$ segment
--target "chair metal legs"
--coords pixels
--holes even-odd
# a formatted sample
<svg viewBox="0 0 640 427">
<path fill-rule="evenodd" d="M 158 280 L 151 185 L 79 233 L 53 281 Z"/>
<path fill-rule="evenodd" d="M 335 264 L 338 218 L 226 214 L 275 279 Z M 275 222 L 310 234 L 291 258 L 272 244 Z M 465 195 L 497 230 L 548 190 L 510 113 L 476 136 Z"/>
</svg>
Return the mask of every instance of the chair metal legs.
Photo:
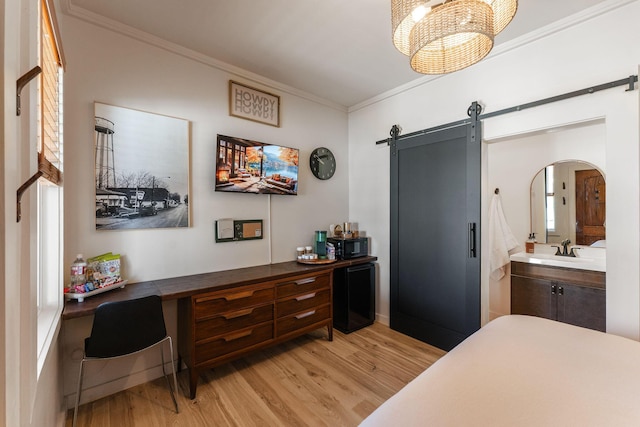
<svg viewBox="0 0 640 427">
<path fill-rule="evenodd" d="M 174 383 L 174 387 L 172 388 L 170 381 L 166 373 L 165 367 L 163 346 L 161 348 L 162 370 L 168 386 L 173 401 L 175 406 L 176 413 L 179 413 L 179 409 L 177 401 L 174 392 L 174 388 L 176 393 L 178 389 L 177 382 L 176 371 L 175 367 L 172 340 L 170 336 L 166 336 L 165 340 L 168 339 L 169 343 L 170 352 L 171 358 L 171 364 Z"/>
<path fill-rule="evenodd" d="M 82 392 L 83 371 L 84 363 L 86 359 L 83 357 L 82 361 L 81 359 L 80 367 L 78 383 L 76 397 L 72 427 L 76 427 L 77 419 L 77 413 L 80 400 L 81 390 Z"/>
<path fill-rule="evenodd" d="M 171 336 L 168 336 L 154 345 L 160 345 L 161 361 L 163 374 L 167 383 L 175 408 L 176 413 L 179 413 L 179 406 L 175 394 L 178 390 L 176 371 L 174 359 L 174 354 Z M 72 427 L 76 427 L 77 421 L 77 415 L 82 389 L 83 376 L 84 362 L 91 360 L 105 360 L 108 358 L 96 359 L 83 357 L 81 361 L 74 409 L 74 413 Z M 165 366 L 164 349 L 164 344 L 168 339 L 171 359 L 171 365 L 174 384 L 172 388 L 171 382 L 167 374 Z"/>
</svg>

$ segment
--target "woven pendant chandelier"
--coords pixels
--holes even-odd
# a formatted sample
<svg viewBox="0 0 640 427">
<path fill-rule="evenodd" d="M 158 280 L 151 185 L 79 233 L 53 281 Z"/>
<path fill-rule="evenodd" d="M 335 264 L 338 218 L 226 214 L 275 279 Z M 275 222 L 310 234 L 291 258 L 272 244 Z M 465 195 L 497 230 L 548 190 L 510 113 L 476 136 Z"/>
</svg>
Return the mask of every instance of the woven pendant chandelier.
<svg viewBox="0 0 640 427">
<path fill-rule="evenodd" d="M 503 30 L 513 18 L 517 9 L 517 0 L 447 0 L 443 2 L 430 0 L 392 0 L 391 9 L 393 43 L 399 51 L 410 57 L 410 64 L 415 71 L 425 74 L 445 74 L 465 68 L 479 61 L 487 55 L 492 48 L 495 35 Z"/>
</svg>

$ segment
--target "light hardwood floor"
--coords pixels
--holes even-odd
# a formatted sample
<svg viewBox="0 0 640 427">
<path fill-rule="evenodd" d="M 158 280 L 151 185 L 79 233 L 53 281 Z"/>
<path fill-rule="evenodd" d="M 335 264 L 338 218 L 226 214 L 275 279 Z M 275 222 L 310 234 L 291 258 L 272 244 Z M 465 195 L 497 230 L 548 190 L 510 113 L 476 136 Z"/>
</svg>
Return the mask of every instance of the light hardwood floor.
<svg viewBox="0 0 640 427">
<path fill-rule="evenodd" d="M 444 354 L 445 352 L 397 332 L 379 323 L 349 334 L 344 334 L 334 330 L 334 342 L 326 341 L 326 328 L 205 372 L 201 375 L 195 400 L 188 399 L 188 377 L 185 369 L 178 376 L 180 414 L 176 415 L 164 377 L 81 406 L 78 417 L 78 426 L 109 427 L 183 426 L 187 427 L 216 426 L 356 426 L 376 408 Z M 73 410 L 67 416 L 67 426 L 71 426 Z"/>
</svg>

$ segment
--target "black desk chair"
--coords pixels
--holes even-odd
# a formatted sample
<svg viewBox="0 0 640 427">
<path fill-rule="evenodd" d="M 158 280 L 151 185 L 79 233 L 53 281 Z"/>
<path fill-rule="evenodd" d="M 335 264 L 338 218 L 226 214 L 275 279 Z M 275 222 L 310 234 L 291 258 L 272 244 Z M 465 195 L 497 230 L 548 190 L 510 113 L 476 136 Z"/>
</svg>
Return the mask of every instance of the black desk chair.
<svg viewBox="0 0 640 427">
<path fill-rule="evenodd" d="M 160 349 L 163 373 L 167 382 L 175 408 L 177 414 L 179 410 L 178 405 L 172 386 L 165 370 L 164 353 L 164 343 L 168 340 L 171 356 L 171 364 L 175 389 L 177 392 L 177 383 L 173 353 L 172 338 L 167 335 L 162 308 L 161 297 L 156 295 L 132 300 L 102 303 L 96 309 L 91 334 L 85 341 L 84 357 L 81 361 L 74 412 L 73 426 L 76 427 L 77 414 L 82 388 L 84 363 L 93 360 L 104 360 L 126 356 L 146 350 L 160 344 Z"/>
</svg>

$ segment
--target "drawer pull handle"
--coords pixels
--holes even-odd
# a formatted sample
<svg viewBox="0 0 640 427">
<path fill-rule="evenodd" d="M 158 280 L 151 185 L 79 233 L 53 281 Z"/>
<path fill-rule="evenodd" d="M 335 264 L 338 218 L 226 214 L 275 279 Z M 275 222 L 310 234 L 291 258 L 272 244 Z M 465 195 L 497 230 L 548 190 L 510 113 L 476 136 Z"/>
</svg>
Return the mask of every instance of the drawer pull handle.
<svg viewBox="0 0 640 427">
<path fill-rule="evenodd" d="M 248 309 L 231 313 L 221 315 L 227 320 L 234 319 L 252 314 L 254 310 L 255 309 L 252 308 Z"/>
<path fill-rule="evenodd" d="M 302 285 L 312 283 L 316 281 L 316 277 L 310 277 L 312 278 L 303 279 L 293 282 L 297 285 Z"/>
<path fill-rule="evenodd" d="M 316 313 L 316 310 L 312 310 L 312 311 L 295 316 L 295 318 L 299 320 L 313 315 Z"/>
<path fill-rule="evenodd" d="M 297 302 L 298 301 L 302 301 L 313 298 L 316 296 L 316 292 L 301 296 L 295 298 Z"/>
<path fill-rule="evenodd" d="M 240 292 L 238 293 L 225 296 L 224 298 L 226 301 L 230 301 L 239 299 L 248 298 L 254 295 L 254 290 L 249 290 L 251 291 Z"/>
<path fill-rule="evenodd" d="M 253 333 L 253 330 L 246 330 L 248 331 L 243 331 L 238 333 L 226 336 L 223 338 L 225 342 L 229 342 L 232 341 L 249 336 Z"/>
</svg>

